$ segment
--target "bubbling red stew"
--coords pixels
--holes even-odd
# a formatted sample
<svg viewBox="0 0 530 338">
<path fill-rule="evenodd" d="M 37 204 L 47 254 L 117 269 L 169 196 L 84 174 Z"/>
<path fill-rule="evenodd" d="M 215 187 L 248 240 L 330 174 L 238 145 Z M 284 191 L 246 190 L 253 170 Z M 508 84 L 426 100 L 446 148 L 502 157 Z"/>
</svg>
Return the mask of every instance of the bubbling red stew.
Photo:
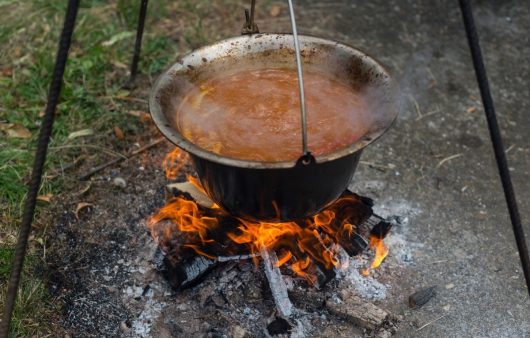
<svg viewBox="0 0 530 338">
<path fill-rule="evenodd" d="M 223 156 L 243 160 L 270 162 L 289 161 L 298 159 L 302 154 L 301 118 L 298 88 L 298 81 L 296 69 L 272 69 L 244 70 L 229 74 L 222 74 L 208 79 L 195 85 L 184 97 L 177 111 L 177 127 L 184 137 L 199 147 Z M 367 132 L 369 124 L 369 110 L 360 93 L 343 83 L 321 73 L 304 71 L 304 81 L 308 129 L 308 148 L 314 156 L 324 155 L 347 146 L 360 138 Z"/>
</svg>

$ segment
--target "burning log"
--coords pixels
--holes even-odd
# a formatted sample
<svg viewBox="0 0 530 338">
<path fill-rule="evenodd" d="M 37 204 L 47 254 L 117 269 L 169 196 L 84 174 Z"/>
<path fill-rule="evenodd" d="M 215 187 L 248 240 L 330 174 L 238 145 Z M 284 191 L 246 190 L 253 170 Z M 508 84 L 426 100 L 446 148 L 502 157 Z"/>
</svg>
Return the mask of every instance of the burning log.
<svg viewBox="0 0 530 338">
<path fill-rule="evenodd" d="M 393 225 L 372 212 L 373 201 L 347 191 L 329 207 L 317 215 L 293 222 L 278 223 L 252 223 L 234 217 L 217 208 L 195 179 L 188 177 L 189 182 L 172 184 L 167 186 L 168 203 L 152 219 L 150 223 L 152 233 L 166 253 L 168 270 L 175 270 L 166 275 L 174 288 L 180 289 L 193 285 L 222 261 L 254 258 L 261 255 L 274 297 L 280 312 L 287 317 L 291 307 L 279 268 L 288 262 L 292 270 L 317 288 L 321 288 L 329 281 L 335 277 L 336 254 L 331 249 L 335 243 L 340 245 L 349 256 L 358 255 L 373 245 L 374 238 L 383 239 Z M 279 261 L 276 255 L 276 249 L 283 255 Z M 167 220 L 166 225 L 158 226 L 160 220 Z"/>
<path fill-rule="evenodd" d="M 164 260 L 164 264 L 166 268 L 163 272 L 165 277 L 174 289 L 181 290 L 197 284 L 201 279 L 203 277 L 214 268 L 219 265 L 218 261 L 210 259 L 201 255 L 195 255 L 174 263 L 172 259 L 165 257 Z"/>
<path fill-rule="evenodd" d="M 289 317 L 292 312 L 292 304 L 288 296 L 287 287 L 278 266 L 278 259 L 274 251 L 269 252 L 268 250 L 263 248 L 260 253 L 263 260 L 263 264 L 266 275 L 269 282 L 269 285 L 279 313 L 284 317 Z"/>
<path fill-rule="evenodd" d="M 376 224 L 371 228 L 370 234 L 371 236 L 375 236 L 380 239 L 382 239 L 386 237 L 390 231 L 393 226 L 393 224 L 384 220 L 380 217 L 379 216 L 375 216 L 373 217 L 378 219 Z"/>
</svg>

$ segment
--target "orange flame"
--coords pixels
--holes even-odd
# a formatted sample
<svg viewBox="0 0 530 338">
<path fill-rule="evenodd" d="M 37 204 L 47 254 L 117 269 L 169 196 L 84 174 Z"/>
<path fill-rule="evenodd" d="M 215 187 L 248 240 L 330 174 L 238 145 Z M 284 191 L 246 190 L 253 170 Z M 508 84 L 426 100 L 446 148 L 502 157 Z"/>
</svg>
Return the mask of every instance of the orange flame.
<svg viewBox="0 0 530 338">
<path fill-rule="evenodd" d="M 375 235 L 371 235 L 370 240 L 369 247 L 375 251 L 375 255 L 373 260 L 369 268 L 365 268 L 360 272 L 365 276 L 369 276 L 369 271 L 378 267 L 379 267 L 388 254 L 389 250 L 388 246 L 384 243 L 384 239 L 382 239 Z"/>
<path fill-rule="evenodd" d="M 163 220 L 170 220 L 173 224 L 177 224 L 179 232 L 188 232 L 197 233 L 203 242 L 212 241 L 207 238 L 207 232 L 217 226 L 218 222 L 216 218 L 204 216 L 200 211 L 196 203 L 180 197 L 173 198 L 153 216 L 149 219 L 148 224 L 151 229 L 157 223 Z"/>
<path fill-rule="evenodd" d="M 256 258 L 262 249 L 271 250 L 280 250 L 281 254 L 276 266 L 290 265 L 291 270 L 297 275 L 314 284 L 316 280 L 315 270 L 316 264 L 327 269 L 331 269 L 339 264 L 335 253 L 330 248 L 342 238 L 348 238 L 354 234 L 355 227 L 352 223 L 351 215 L 355 219 L 356 210 L 351 209 L 351 205 L 359 205 L 351 202 L 356 196 L 345 196 L 338 199 L 332 206 L 316 215 L 303 221 L 274 223 L 275 222 L 252 222 L 237 218 L 237 228 L 220 229 L 227 240 L 239 245 L 245 245 Z M 150 219 L 148 223 L 154 238 L 160 243 L 169 243 L 181 234 L 186 234 L 184 247 L 190 248 L 207 257 L 214 258 L 209 249 L 216 245 L 216 239 L 214 234 L 219 227 L 220 217 L 230 217 L 217 206 L 209 211 L 194 202 L 182 197 L 174 197 L 154 215 Z M 185 152 L 176 148 L 164 158 L 164 167 L 166 176 L 171 179 L 176 178 L 187 163 L 188 157 Z M 370 247 L 376 249 L 376 256 L 370 268 L 375 268 L 382 262 L 388 251 L 382 240 L 372 237 L 370 241 Z M 201 183 L 195 178 L 188 175 L 188 179 L 198 190 L 207 195 Z M 344 219 L 339 221 L 336 217 L 337 213 L 349 215 Z M 171 226 L 166 223 L 162 226 L 156 225 L 163 220 L 171 220 Z M 274 205 L 279 212 L 278 206 Z"/>
</svg>

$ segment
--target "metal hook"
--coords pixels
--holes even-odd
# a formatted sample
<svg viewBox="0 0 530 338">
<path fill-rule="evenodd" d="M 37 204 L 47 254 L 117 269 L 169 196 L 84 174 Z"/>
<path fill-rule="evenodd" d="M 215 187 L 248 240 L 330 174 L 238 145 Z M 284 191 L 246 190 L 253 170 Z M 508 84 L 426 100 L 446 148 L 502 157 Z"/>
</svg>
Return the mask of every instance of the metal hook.
<svg viewBox="0 0 530 338">
<path fill-rule="evenodd" d="M 254 23 L 255 6 L 256 0 L 251 0 L 251 5 L 250 14 L 248 9 L 245 9 L 245 23 L 242 29 L 242 34 L 245 35 L 254 34 L 259 33 L 259 29 L 255 22 Z"/>
</svg>

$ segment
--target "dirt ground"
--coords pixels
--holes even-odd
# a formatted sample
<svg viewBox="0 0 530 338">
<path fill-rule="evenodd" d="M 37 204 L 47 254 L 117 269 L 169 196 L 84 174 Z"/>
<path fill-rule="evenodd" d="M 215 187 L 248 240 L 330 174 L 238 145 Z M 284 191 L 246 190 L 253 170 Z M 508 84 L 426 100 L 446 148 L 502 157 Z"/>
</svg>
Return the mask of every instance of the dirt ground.
<svg viewBox="0 0 530 338">
<path fill-rule="evenodd" d="M 298 4 L 300 32 L 335 39 L 361 48 L 385 63 L 401 84 L 403 95 L 403 110 L 395 126 L 385 137 L 365 151 L 350 189 L 376 199 L 375 211 L 384 216 L 399 215 L 407 220 L 389 239 L 390 256 L 373 278 L 386 287 L 385 297 L 372 301 L 400 318 L 395 335 L 402 337 L 474 336 L 479 337 L 530 337 L 530 300 L 525 286 L 493 156 L 459 12 L 456 2 L 420 1 L 323 2 Z M 164 203 L 165 180 L 160 163 L 169 146 L 162 144 L 124 163 L 101 172 L 63 196 L 53 218 L 54 232 L 50 240 L 49 276 L 52 293 L 64 304 L 59 324 L 72 336 L 186 336 L 183 334 L 238 337 L 266 336 L 264 329 L 271 319 L 263 315 L 273 307 L 261 273 L 247 263 L 215 272 L 201 284 L 198 300 L 190 291 L 178 294 L 172 292 L 156 270 L 156 248 L 145 226 L 145 219 Z M 516 190 L 527 235 L 530 204 L 530 144 L 527 137 L 530 124 L 527 114 L 530 93 L 527 89 L 530 73 L 529 52 L 530 7 L 528 3 L 476 1 L 476 17 Z M 349 323 L 337 320 L 318 307 L 320 294 L 304 290 L 312 295 L 293 298 L 293 303 L 311 315 L 301 315 L 299 319 L 306 332 L 291 332 L 308 336 L 351 336 L 376 333 L 363 331 Z M 416 290 L 437 285 L 437 295 L 422 308 L 408 308 L 407 297 Z M 259 23 L 262 31 L 288 30 L 288 18 L 284 10 L 279 16 Z M 116 176 L 126 180 L 126 188 L 112 184 Z M 149 87 L 138 89 L 138 97 L 147 98 Z M 295 302 L 300 299 L 316 300 L 312 306 Z M 76 214 L 78 203 L 91 203 Z M 334 284 L 330 293 L 323 292 L 323 298 L 333 298 Z M 216 300 L 220 287 L 226 298 Z M 235 317 L 222 317 L 228 308 Z M 86 163 L 81 172 L 98 163 Z M 309 310 L 316 303 L 318 316 Z"/>
</svg>

